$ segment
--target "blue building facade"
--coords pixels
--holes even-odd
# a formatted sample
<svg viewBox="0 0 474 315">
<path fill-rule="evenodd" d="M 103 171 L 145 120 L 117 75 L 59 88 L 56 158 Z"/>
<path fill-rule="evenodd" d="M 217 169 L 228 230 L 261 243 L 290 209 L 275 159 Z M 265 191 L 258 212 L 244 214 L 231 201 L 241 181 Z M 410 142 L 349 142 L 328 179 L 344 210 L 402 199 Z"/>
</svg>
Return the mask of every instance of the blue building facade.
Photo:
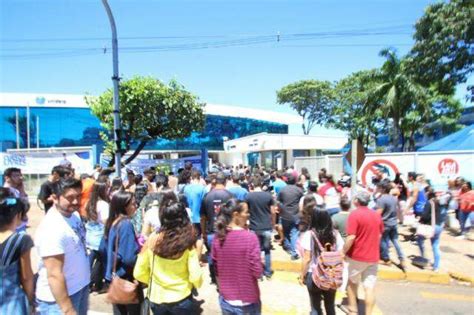
<svg viewBox="0 0 474 315">
<path fill-rule="evenodd" d="M 95 144 L 101 144 L 100 132 L 103 131 L 98 120 L 87 107 L 65 107 L 31 106 L 29 110 L 30 132 L 30 147 L 37 148 L 37 121 L 39 121 L 39 147 L 56 147 L 89 146 Z M 262 132 L 288 134 L 288 124 L 251 118 L 216 115 L 208 112 L 204 130 L 200 132 L 195 132 L 187 138 L 175 140 L 158 139 L 150 140 L 145 149 L 154 150 L 199 150 L 205 148 L 209 150 L 223 150 L 223 137 L 234 139 Z M 19 134 L 19 148 L 27 148 L 27 108 L 23 106 L 10 106 L 4 103 L 0 108 L 0 143 L 1 151 L 17 147 L 16 134 L 16 110 L 18 110 Z"/>
</svg>

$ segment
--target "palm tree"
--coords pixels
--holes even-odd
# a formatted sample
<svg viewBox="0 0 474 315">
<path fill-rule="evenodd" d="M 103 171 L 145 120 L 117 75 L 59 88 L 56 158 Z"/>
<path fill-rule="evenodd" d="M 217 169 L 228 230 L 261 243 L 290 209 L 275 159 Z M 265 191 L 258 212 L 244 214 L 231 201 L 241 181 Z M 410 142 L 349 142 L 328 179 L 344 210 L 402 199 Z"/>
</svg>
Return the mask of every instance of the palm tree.
<svg viewBox="0 0 474 315">
<path fill-rule="evenodd" d="M 373 96 L 381 102 L 381 109 L 387 119 L 390 119 L 393 126 L 393 146 L 396 151 L 400 150 L 403 151 L 405 142 L 404 134 L 401 130 L 402 126 L 401 122 L 411 110 L 417 109 L 422 114 L 426 112 L 425 109 L 429 107 L 426 101 L 427 97 L 427 89 L 416 83 L 406 70 L 406 60 L 398 57 L 396 51 L 389 49 L 384 49 L 378 54 L 386 59 L 380 70 L 376 75 L 379 83 L 373 90 Z M 400 138 L 403 144 L 399 147 Z"/>
</svg>

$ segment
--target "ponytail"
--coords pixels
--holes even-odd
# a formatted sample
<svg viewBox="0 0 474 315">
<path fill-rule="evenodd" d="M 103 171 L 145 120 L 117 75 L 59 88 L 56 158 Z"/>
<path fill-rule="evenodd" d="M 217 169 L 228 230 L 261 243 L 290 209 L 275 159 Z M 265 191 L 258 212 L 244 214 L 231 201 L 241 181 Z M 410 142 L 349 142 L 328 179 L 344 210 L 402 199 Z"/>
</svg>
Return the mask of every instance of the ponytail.
<svg viewBox="0 0 474 315">
<path fill-rule="evenodd" d="M 218 213 L 215 224 L 216 235 L 220 242 L 221 247 L 225 241 L 228 230 L 228 227 L 232 220 L 233 212 L 239 212 L 243 211 L 241 203 L 236 199 L 232 198 L 223 205 L 219 206 Z"/>
</svg>

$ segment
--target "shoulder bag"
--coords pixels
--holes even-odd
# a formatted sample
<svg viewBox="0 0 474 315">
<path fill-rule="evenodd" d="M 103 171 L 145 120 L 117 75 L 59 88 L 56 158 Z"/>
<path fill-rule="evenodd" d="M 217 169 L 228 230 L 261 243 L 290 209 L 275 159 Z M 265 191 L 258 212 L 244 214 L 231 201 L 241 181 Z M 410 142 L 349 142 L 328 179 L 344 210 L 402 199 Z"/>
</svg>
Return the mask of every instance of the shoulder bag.
<svg viewBox="0 0 474 315">
<path fill-rule="evenodd" d="M 139 286 L 136 281 L 132 282 L 121 278 L 116 275 L 116 270 L 118 251 L 119 242 L 119 238 L 118 227 L 117 229 L 117 234 L 115 240 L 115 249 L 113 266 L 112 275 L 112 280 L 109 286 L 106 296 L 106 301 L 113 304 L 136 304 L 140 303 L 138 294 Z"/>
<path fill-rule="evenodd" d="M 433 237 L 435 233 L 435 204 L 433 200 L 430 200 L 431 210 L 431 225 L 425 224 L 419 224 L 417 227 L 416 234 L 423 237 L 427 239 L 429 239 Z"/>
</svg>

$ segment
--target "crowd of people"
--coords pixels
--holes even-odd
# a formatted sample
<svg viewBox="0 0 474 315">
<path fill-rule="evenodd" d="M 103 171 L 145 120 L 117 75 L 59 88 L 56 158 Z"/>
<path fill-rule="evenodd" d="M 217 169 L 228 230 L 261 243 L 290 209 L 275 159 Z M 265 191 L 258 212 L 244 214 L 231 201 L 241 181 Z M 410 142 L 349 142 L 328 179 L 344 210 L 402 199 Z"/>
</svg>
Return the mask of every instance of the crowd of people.
<svg viewBox="0 0 474 315">
<path fill-rule="evenodd" d="M 124 179 L 113 177 L 113 170 L 97 167 L 92 174 L 81 174 L 77 179 L 70 164 L 61 163 L 53 168 L 50 177 L 41 187 L 38 199 L 46 212 L 33 239 L 26 232 L 29 203 L 20 169 L 11 168 L 4 171 L 5 185 L 0 191 L 0 267 L 3 284 L 0 288 L 2 300 L 1 313 L 26 314 L 33 311 L 39 314 L 87 314 L 89 293 L 94 292 L 114 298 L 113 314 L 140 314 L 145 308 L 156 314 L 195 314 L 200 312 L 196 297 L 203 282 L 204 266 L 207 262 L 211 281 L 219 291 L 219 304 L 223 314 L 261 314 L 259 281 L 273 278 L 272 255 L 273 244 L 282 246 L 292 260 L 298 260 L 302 263 L 298 283 L 307 287 L 312 314 L 335 314 L 335 296 L 337 290 L 346 291 L 348 298 L 347 313 L 357 314 L 357 286 L 362 285 L 365 291 L 366 314 L 371 314 L 374 304 L 378 265 L 392 263 L 389 253 L 390 243 L 395 247 L 400 268 L 406 268 L 406 259 L 398 241 L 398 227 L 410 216 L 416 217 L 420 225 L 431 227 L 431 233 L 415 233 L 421 257 L 425 257 L 424 241 L 430 237 L 434 258 L 432 269 L 436 271 L 440 268 L 439 240 L 448 211 L 455 211 L 460 221 L 460 236 L 464 237 L 468 231 L 466 222 L 473 219 L 474 206 L 472 185 L 461 178 L 449 180 L 447 192 L 435 192 L 423 175 L 409 172 L 406 182 L 399 173 L 393 181 L 382 173 L 376 174 L 368 187 L 356 187 L 351 191 L 351 178 L 343 173 L 338 181 L 323 168 L 314 179 L 307 169 L 272 170 L 257 166 L 224 167 L 204 177 L 190 162 L 175 175 L 162 173 L 153 168 L 145 169 L 142 175 L 128 170 Z M 118 279 L 126 280 L 129 285 L 138 283 L 136 293 L 123 304 L 113 291 Z M 40 260 L 37 275 L 33 277 L 29 251 L 35 246 Z"/>
</svg>

